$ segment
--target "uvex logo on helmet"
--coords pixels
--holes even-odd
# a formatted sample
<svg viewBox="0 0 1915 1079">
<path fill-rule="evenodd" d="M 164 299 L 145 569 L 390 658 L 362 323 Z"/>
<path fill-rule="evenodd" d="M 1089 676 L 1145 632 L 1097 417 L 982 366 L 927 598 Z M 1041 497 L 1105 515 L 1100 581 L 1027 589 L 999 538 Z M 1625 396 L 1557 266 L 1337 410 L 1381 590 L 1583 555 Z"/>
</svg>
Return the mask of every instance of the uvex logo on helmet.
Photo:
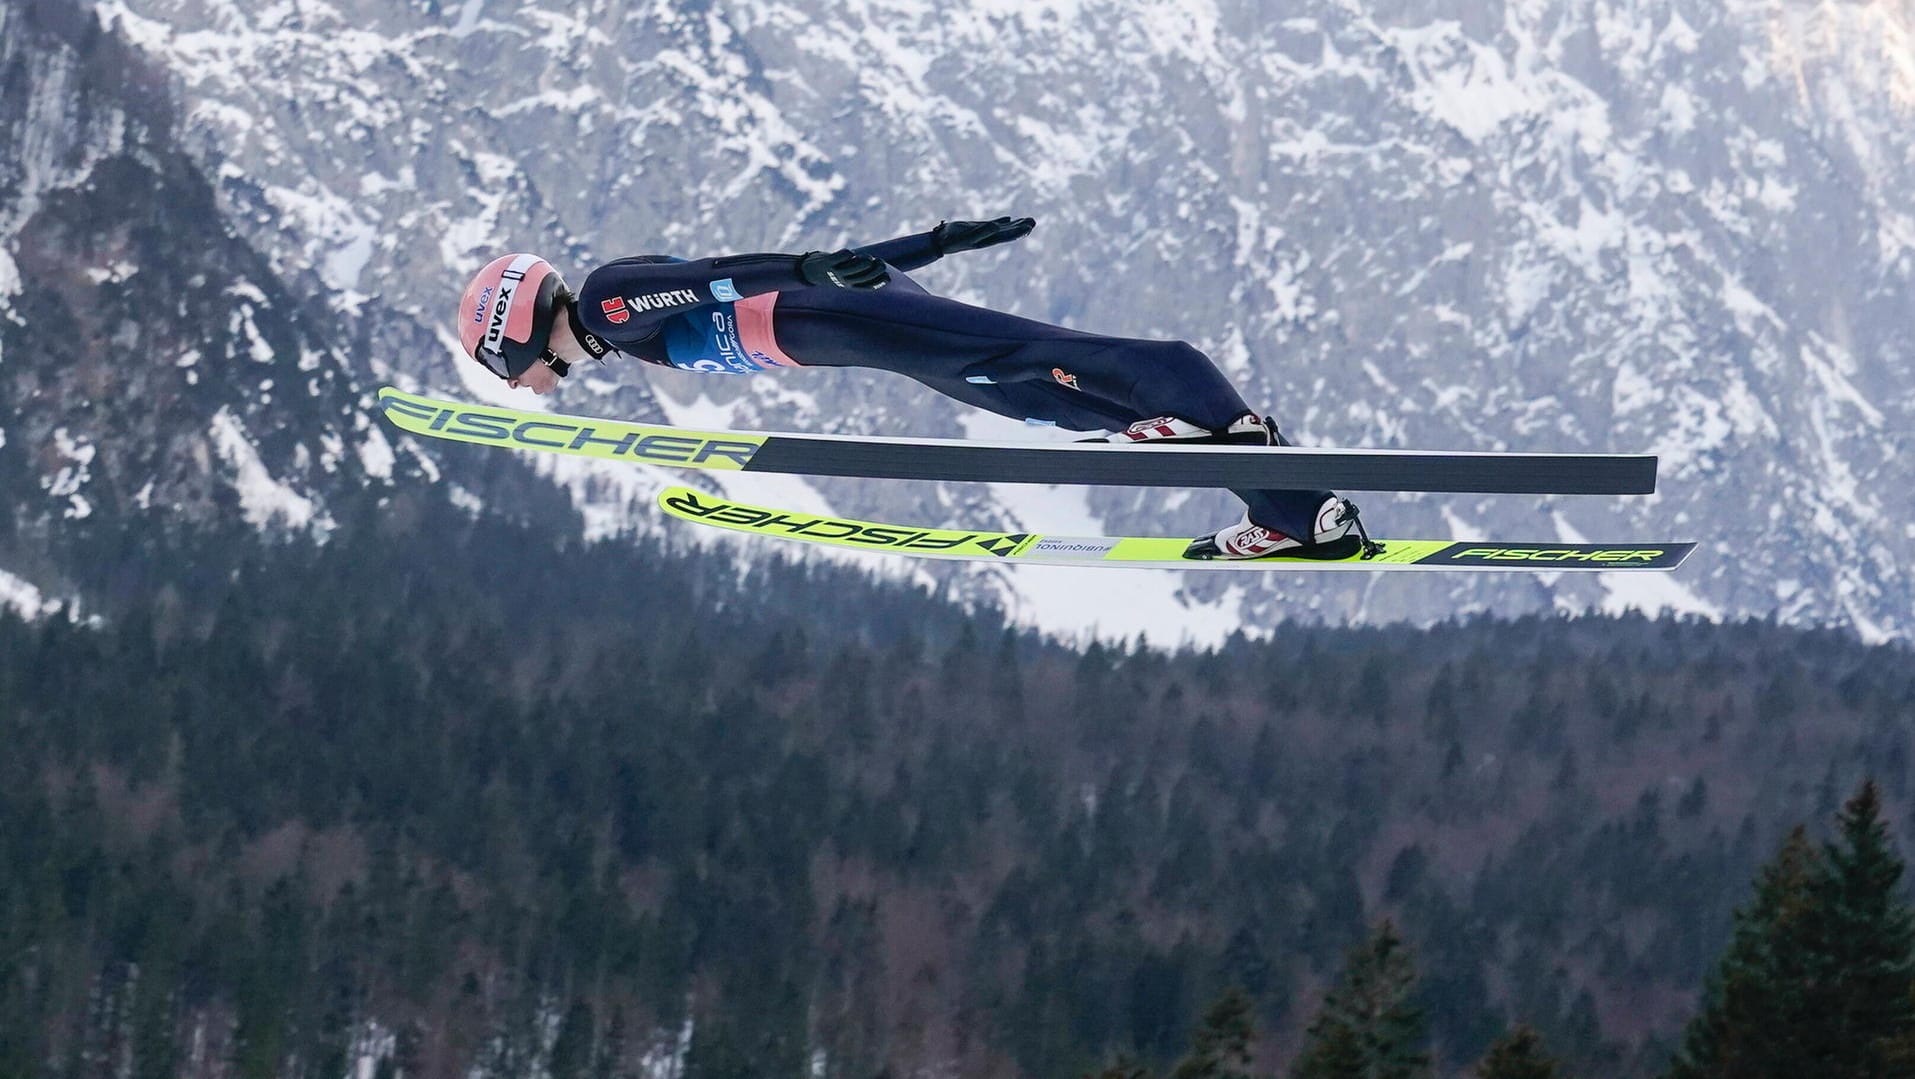
<svg viewBox="0 0 1915 1079">
<path fill-rule="evenodd" d="M 496 289 L 488 285 L 479 296 L 473 308 L 472 321 L 477 324 L 484 321 L 487 308 Z"/>
<path fill-rule="evenodd" d="M 482 345 L 486 351 L 501 352 L 506 324 L 518 286 L 524 275 L 507 269 L 499 286 L 497 297 L 493 304 L 491 316 Z"/>
<path fill-rule="evenodd" d="M 559 274 L 545 259 L 524 252 L 494 259 L 470 282 L 460 302 L 460 341 L 464 352 L 504 379 L 516 378 L 545 354 L 560 298 L 569 295 Z"/>
</svg>

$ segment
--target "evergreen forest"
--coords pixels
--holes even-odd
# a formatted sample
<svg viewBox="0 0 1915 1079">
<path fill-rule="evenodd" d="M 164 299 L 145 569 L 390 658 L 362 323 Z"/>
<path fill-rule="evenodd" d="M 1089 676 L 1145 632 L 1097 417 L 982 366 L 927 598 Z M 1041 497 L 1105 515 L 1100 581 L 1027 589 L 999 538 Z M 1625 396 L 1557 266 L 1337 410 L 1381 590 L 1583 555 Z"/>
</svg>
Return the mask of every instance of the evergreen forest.
<svg viewBox="0 0 1915 1079">
<path fill-rule="evenodd" d="M 588 544 L 569 494 L 509 454 L 460 448 L 431 459 L 373 436 L 369 379 L 444 351 L 419 312 L 320 298 L 239 238 L 220 200 L 255 206 L 254 179 L 222 171 L 218 198 L 161 71 L 80 3 L 0 0 L 0 344 L 0 568 L 88 605 L 24 620 L 0 602 L 0 1079 L 1226 1079 L 1888 1079 L 1915 1075 L 1908 853 L 1915 654 L 1834 629 L 1622 617 L 1462 617 L 1433 627 L 1281 627 L 1205 649 L 1048 639 L 960 596 L 752 550 L 749 568 L 674 533 Z M 238 486 L 250 466 L 323 498 L 329 528 L 290 543 Z M 404 363 L 369 330 L 380 319 L 416 328 Z"/>
<path fill-rule="evenodd" d="M 111 615 L 0 623 L 0 1076 L 986 1076 L 1885 1076 L 1910 1074 L 1911 927 L 1903 865 L 1915 659 L 1832 631 L 1623 618 L 1468 619 L 1428 628 L 1294 628 L 1205 650 L 1051 640 L 938 594 L 815 564 L 733 561 L 651 538 L 583 546 L 402 492 L 315 545 L 176 539 L 135 560 L 132 533 L 83 536 L 89 593 L 118 597 Z"/>
</svg>

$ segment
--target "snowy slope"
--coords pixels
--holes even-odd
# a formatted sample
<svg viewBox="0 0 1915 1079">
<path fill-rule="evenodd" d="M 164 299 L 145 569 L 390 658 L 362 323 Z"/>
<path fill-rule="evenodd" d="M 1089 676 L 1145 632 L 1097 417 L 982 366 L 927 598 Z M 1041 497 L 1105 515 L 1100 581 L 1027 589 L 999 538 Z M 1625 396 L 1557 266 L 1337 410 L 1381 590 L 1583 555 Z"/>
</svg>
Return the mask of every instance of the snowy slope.
<svg viewBox="0 0 1915 1079">
<path fill-rule="evenodd" d="M 1915 630 L 1907 436 L 1915 390 L 1907 328 L 1912 288 L 1915 17 L 1905 4 L 1758 0 L 1365 4 L 1307 0 L 1270 15 L 1245 2 L 753 2 L 690 10 L 673 3 L 105 0 L 99 10 L 178 77 L 197 151 L 219 177 L 222 205 L 285 271 L 323 280 L 341 317 L 390 310 L 439 328 L 465 275 L 494 250 L 534 246 L 573 266 L 640 250 L 809 249 L 919 229 L 945 216 L 1033 213 L 1041 228 L 1017 248 L 954 258 L 920 275 L 931 288 L 1088 329 L 1186 338 L 1211 352 L 1305 442 L 1390 446 L 1653 450 L 1664 454 L 1663 494 L 1651 500 L 1365 498 L 1366 517 L 1396 534 L 1701 538 L 1705 549 L 1680 577 L 1284 582 L 1247 594 L 1210 581 L 1163 582 L 1134 609 L 1069 598 L 1148 586 L 1074 577 L 1030 581 L 949 570 L 961 589 L 1019 595 L 1034 618 L 1174 634 L 1189 603 L 1262 616 L 1433 618 L 1461 609 L 1647 609 L 1850 622 L 1870 638 Z M 817 371 L 748 382 L 623 368 L 565 391 L 569 411 L 721 415 L 736 424 L 959 434 L 965 419 L 903 381 Z M 1162 492 L 1065 492 L 833 482 L 808 495 L 862 515 L 1080 528 L 1086 515 L 1122 531 L 1201 531 L 1235 512 L 1218 496 L 1172 496 L 1178 519 L 1164 521 Z M 559 475 L 599 528 L 658 527 L 642 503 L 644 481 Z M 369 331 L 373 357 L 433 387 L 459 386 L 445 354 L 402 347 L 420 333 L 389 318 Z"/>
<path fill-rule="evenodd" d="M 424 482 L 418 461 L 405 461 L 367 411 L 323 303 L 298 295 L 227 225 L 204 175 L 172 139 L 176 119 L 163 72 L 99 27 L 87 11 L 49 0 L 0 1 L 0 202 L 0 608 L 29 616 L 109 610 L 148 573 L 166 537 L 192 536 L 191 549 L 216 551 L 234 533 L 323 543 L 341 523 L 336 511 Z"/>
</svg>

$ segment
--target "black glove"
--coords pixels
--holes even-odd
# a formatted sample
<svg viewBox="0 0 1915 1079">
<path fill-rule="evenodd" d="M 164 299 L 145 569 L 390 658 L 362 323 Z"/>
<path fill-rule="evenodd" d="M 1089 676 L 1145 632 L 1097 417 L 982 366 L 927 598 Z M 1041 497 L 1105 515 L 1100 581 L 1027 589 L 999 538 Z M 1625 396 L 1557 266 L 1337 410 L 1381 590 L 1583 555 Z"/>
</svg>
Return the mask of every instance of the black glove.
<svg viewBox="0 0 1915 1079">
<path fill-rule="evenodd" d="M 798 272 L 807 285 L 826 285 L 856 289 L 878 289 L 889 283 L 889 270 L 879 258 L 845 249 L 835 252 L 811 252 L 799 257 Z"/>
<path fill-rule="evenodd" d="M 933 239 L 944 254 L 979 249 L 1019 239 L 1031 232 L 1035 226 L 1035 219 L 1027 217 L 1021 218 L 1000 217 L 986 222 L 958 221 L 940 222 L 932 231 Z"/>
</svg>

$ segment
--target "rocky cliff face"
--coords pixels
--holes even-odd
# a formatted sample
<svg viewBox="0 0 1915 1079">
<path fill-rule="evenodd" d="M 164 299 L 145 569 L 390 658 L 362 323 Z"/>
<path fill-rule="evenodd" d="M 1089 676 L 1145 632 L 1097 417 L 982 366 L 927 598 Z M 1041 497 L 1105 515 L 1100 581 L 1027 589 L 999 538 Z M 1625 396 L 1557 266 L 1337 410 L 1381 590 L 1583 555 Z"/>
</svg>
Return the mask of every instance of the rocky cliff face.
<svg viewBox="0 0 1915 1079">
<path fill-rule="evenodd" d="M 1008 597 L 1038 618 L 1119 629 L 1161 626 L 1180 603 L 1225 614 L 1434 619 L 1458 610 L 1623 607 L 1850 622 L 1870 637 L 1907 634 L 1915 601 L 1905 432 L 1915 393 L 1907 331 L 1915 225 L 1909 191 L 1915 57 L 1905 5 L 1778 0 L 1339 4 L 1158 3 L 669 5 L 314 2 L 263 7 L 216 0 L 108 0 L 99 10 L 180 85 L 192 150 L 217 177 L 217 212 L 343 321 L 382 310 L 354 362 L 457 391 L 444 314 L 466 275 L 492 251 L 532 246 L 578 269 L 621 253 L 820 248 L 918 229 L 946 216 L 1031 212 L 1041 228 L 1019 247 L 953 259 L 920 275 L 931 288 L 1112 334 L 1182 336 L 1209 351 L 1301 441 L 1382 446 L 1650 450 L 1663 454 L 1663 493 L 1654 499 L 1366 498 L 1379 531 L 1453 536 L 1698 538 L 1706 548 L 1679 577 L 1265 582 L 1249 593 L 1209 581 L 1136 578 L 1126 610 L 1099 608 L 1050 577 L 953 573 L 959 587 Z M 573 381 L 565 410 L 683 416 L 747 426 L 956 433 L 995 430 L 897 380 L 818 371 L 749 382 L 621 368 Z M 1135 531 L 1197 531 L 1234 512 L 1224 498 L 1146 493 L 843 483 L 816 484 L 818 495 L 845 512 Z M 653 479 L 552 469 L 599 530 L 656 527 L 642 501 Z M 108 136 L 97 126 L 67 136 L 89 146 Z"/>
<path fill-rule="evenodd" d="M 100 26 L 93 12 L 51 0 L 10 0 L 0 6 L 0 335 L 0 595 L 16 608 L 37 612 L 63 600 L 98 609 L 133 575 L 147 581 L 166 578 L 165 567 L 143 567 L 162 537 L 200 536 L 197 546 L 249 531 L 324 543 L 349 506 L 361 511 L 402 490 L 433 491 L 421 466 L 367 418 L 361 384 L 347 363 L 353 331 L 300 283 L 291 284 L 235 230 L 196 162 L 177 145 L 179 119 L 166 70 Z"/>
</svg>

